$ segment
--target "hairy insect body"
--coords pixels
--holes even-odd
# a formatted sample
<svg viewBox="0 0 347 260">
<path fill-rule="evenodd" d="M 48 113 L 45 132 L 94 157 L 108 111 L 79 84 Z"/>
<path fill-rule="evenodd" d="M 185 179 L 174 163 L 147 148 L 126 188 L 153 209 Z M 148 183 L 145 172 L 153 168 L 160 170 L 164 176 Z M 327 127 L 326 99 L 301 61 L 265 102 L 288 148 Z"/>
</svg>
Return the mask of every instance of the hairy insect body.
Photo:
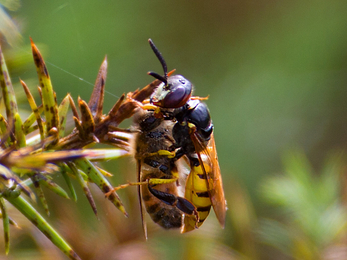
<svg viewBox="0 0 347 260">
<path fill-rule="evenodd" d="M 163 57 L 153 42 L 149 40 L 150 46 L 162 65 L 164 72 L 163 76 L 153 72 L 147 73 L 162 82 L 153 93 L 150 99 L 150 103 L 157 106 L 156 112 L 158 117 L 162 117 L 168 120 L 174 120 L 175 124 L 172 130 L 172 136 L 175 142 L 175 159 L 179 161 L 181 157 L 188 161 L 191 169 L 185 187 L 185 198 L 193 204 L 196 209 L 197 217 L 193 215 L 187 215 L 184 220 L 182 232 L 187 232 L 196 228 L 200 227 L 208 215 L 212 205 L 218 220 L 222 227 L 224 228 L 226 212 L 226 204 L 214 138 L 212 121 L 207 106 L 202 102 L 203 98 L 197 97 L 192 97 L 193 86 L 190 81 L 180 75 L 169 76 L 167 72 L 167 66 Z"/>
<path fill-rule="evenodd" d="M 166 229 L 175 228 L 181 228 L 183 221 L 183 214 L 188 213 L 192 214 L 195 209 L 193 205 L 184 198 L 184 184 L 180 178 L 177 167 L 177 161 L 169 154 L 175 150 L 174 140 L 172 137 L 172 132 L 173 122 L 169 120 L 165 120 L 155 117 L 153 112 L 142 110 L 135 117 L 135 121 L 137 125 L 139 132 L 136 137 L 135 142 L 135 158 L 138 164 L 138 181 L 143 182 L 148 182 L 148 185 L 142 185 L 139 189 L 140 196 L 147 212 L 155 223 Z M 168 154 L 158 154 L 158 151 L 166 151 Z"/>
<path fill-rule="evenodd" d="M 142 186 L 142 198 L 147 212 L 155 223 L 166 229 L 175 228 L 180 228 L 182 225 L 182 211 L 175 207 L 167 204 L 153 195 L 149 188 L 155 189 L 158 191 L 178 196 L 178 189 L 176 183 L 170 183 L 166 184 L 160 184 L 153 187 L 147 186 Z M 141 171 L 141 181 L 145 181 L 149 179 L 157 178 L 161 179 L 172 178 L 175 176 L 173 174 L 168 175 L 164 174 L 157 168 L 149 167 L 146 165 L 142 164 Z M 161 166 L 170 168 L 169 163 L 165 162 L 161 162 Z"/>
<path fill-rule="evenodd" d="M 203 98 L 192 96 L 193 85 L 181 75 L 168 75 L 166 63 L 161 54 L 152 41 L 148 40 L 152 49 L 161 63 L 165 74 L 162 76 L 154 72 L 147 73 L 162 82 L 156 88 L 148 100 L 143 102 L 134 116 L 134 122 L 137 133 L 134 139 L 134 156 L 137 162 L 137 182 L 126 185 L 121 185 L 121 188 L 133 185 L 137 185 L 140 202 L 141 214 L 145 237 L 147 237 L 146 221 L 144 216 L 146 211 L 155 223 L 166 229 L 181 228 L 182 233 L 190 231 L 200 227 L 208 216 L 212 206 L 220 224 L 224 227 L 227 208 L 224 193 L 213 133 L 213 126 L 209 111 L 206 105 L 202 102 Z M 181 166 L 185 162 L 187 167 Z"/>
</svg>

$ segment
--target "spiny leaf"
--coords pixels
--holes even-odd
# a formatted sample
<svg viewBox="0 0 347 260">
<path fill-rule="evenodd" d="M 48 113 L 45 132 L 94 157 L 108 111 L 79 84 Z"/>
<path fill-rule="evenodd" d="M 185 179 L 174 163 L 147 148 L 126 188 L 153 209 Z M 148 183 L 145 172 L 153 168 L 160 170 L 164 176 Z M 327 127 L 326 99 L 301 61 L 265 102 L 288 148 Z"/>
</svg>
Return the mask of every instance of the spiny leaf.
<svg viewBox="0 0 347 260">
<path fill-rule="evenodd" d="M 77 177 L 74 172 L 70 167 L 70 166 L 65 163 L 61 164 L 61 167 L 64 168 L 65 171 L 73 176 L 77 178 Z M 82 171 L 78 169 L 79 173 L 82 177 L 84 181 L 88 182 L 92 182 L 92 180 Z"/>
<path fill-rule="evenodd" d="M 113 187 L 108 181 L 88 159 L 82 158 L 75 161 L 76 166 L 86 173 L 88 176 L 105 194 L 113 190 Z M 126 216 L 128 215 L 125 210 L 124 206 L 116 192 L 112 192 L 108 197 L 109 200 Z"/>
<path fill-rule="evenodd" d="M 25 199 L 20 196 L 17 198 L 5 198 L 15 207 L 28 219 L 54 244 L 65 254 L 71 259 L 75 260 L 79 260 L 81 259 L 72 249 L 68 244 L 46 221 Z"/>
<path fill-rule="evenodd" d="M 105 170 L 100 167 L 96 166 L 97 169 L 106 177 L 111 177 L 114 175 L 109 172 Z"/>
<path fill-rule="evenodd" d="M 158 86 L 161 82 L 159 80 L 155 80 L 140 90 L 133 93 L 128 93 L 127 98 L 123 103 L 124 95 L 121 97 L 110 111 L 107 116 L 103 121 L 110 120 L 110 126 L 118 127 L 120 123 L 126 119 L 131 117 L 135 113 L 135 109 L 142 105 L 139 103 L 150 97 L 153 92 Z M 173 70 L 168 73 L 169 76 L 176 70 Z"/>
<path fill-rule="evenodd" d="M 28 129 L 32 129 L 32 127 L 34 123 L 36 120 L 35 114 L 33 113 L 31 113 L 28 118 L 24 121 L 23 126 L 23 130 L 26 135 L 31 131 Z"/>
<path fill-rule="evenodd" d="M 59 128 L 59 122 L 58 107 L 54 95 L 54 93 L 49 75 L 43 58 L 38 49 L 31 39 L 31 43 L 34 61 L 36 66 L 42 93 L 42 99 L 46 121 L 46 128 L 47 132 L 53 127 Z"/>
<path fill-rule="evenodd" d="M 72 97 L 70 96 L 72 95 L 68 95 L 70 104 L 72 111 L 74 117 L 79 120 L 79 117 L 76 106 L 74 102 Z"/>
<path fill-rule="evenodd" d="M 129 155 L 129 152 L 121 149 L 88 149 L 83 151 L 83 153 L 85 153 L 87 159 L 95 161 L 100 160 L 107 161 L 105 160 L 117 159 L 124 156 Z"/>
<path fill-rule="evenodd" d="M 91 133 L 93 133 L 95 130 L 95 125 L 93 117 L 91 112 L 86 102 L 83 100 L 79 98 L 78 99 L 78 103 L 81 114 L 81 121 L 82 121 L 81 125 L 83 129 L 83 131 L 87 138 Z"/>
<path fill-rule="evenodd" d="M 59 106 L 58 110 L 59 114 L 60 128 L 59 133 L 59 137 L 63 137 L 65 132 L 65 128 L 67 116 L 69 105 L 69 101 L 70 95 L 68 94 L 63 100 Z"/>
<path fill-rule="evenodd" d="M 48 132 L 48 136 L 51 137 L 50 142 L 45 141 L 44 144 L 45 142 L 44 148 L 42 149 L 46 150 L 49 150 L 50 147 L 52 147 L 59 142 L 59 132 L 57 128 L 56 127 L 52 127 Z M 46 140 L 49 139 L 48 137 Z"/>
<path fill-rule="evenodd" d="M 4 199 L 1 196 L 0 199 L 0 205 L 2 216 L 3 222 L 4 238 L 5 246 L 5 250 L 6 256 L 9 252 L 10 241 L 9 224 L 9 218 L 6 207 Z"/>
<path fill-rule="evenodd" d="M 97 210 L 96 205 L 93 198 L 89 188 L 87 185 L 86 181 L 85 181 L 80 173 L 80 172 L 75 165 L 76 164 L 71 163 L 67 163 L 67 164 L 74 173 L 86 196 L 90 204 L 95 215 L 97 216 Z"/>
<path fill-rule="evenodd" d="M 8 121 L 10 122 L 10 119 L 13 120 L 14 116 L 18 111 L 17 102 L 16 100 L 14 91 L 9 74 L 7 68 L 3 54 L 0 45 L 0 83 L 2 90 L 4 100 L 6 109 L 6 113 Z"/>
<path fill-rule="evenodd" d="M 131 150 L 131 146 L 129 142 L 130 140 L 131 139 L 125 140 L 116 133 L 114 132 L 108 132 L 107 135 L 107 139 L 108 143 L 120 148 L 126 151 L 130 151 Z"/>
<path fill-rule="evenodd" d="M 105 85 L 107 73 L 107 57 L 105 57 L 103 62 L 102 63 L 98 73 L 97 77 L 91 97 L 89 102 L 88 105 L 94 118 L 95 123 L 101 122 L 100 121 L 103 115 L 102 110 L 103 110 L 104 94 Z"/>
<path fill-rule="evenodd" d="M 30 189 L 17 175 L 12 173 L 8 168 L 0 164 L 0 177 L 5 180 L 7 181 L 11 180 L 18 185 L 25 194 L 35 201 L 35 197 L 33 193 Z"/>
<path fill-rule="evenodd" d="M 74 119 L 75 126 L 78 131 L 78 133 L 79 137 L 83 140 L 86 139 L 86 136 L 83 128 L 79 120 L 79 119 L 74 116 L 73 117 L 73 121 Z"/>
<path fill-rule="evenodd" d="M 48 216 L 50 215 L 48 204 L 43 191 L 39 181 L 36 177 L 37 176 L 32 176 L 31 178 L 37 195 L 45 211 Z"/>
<path fill-rule="evenodd" d="M 109 131 L 107 134 L 107 139 L 111 144 L 129 152 L 130 154 L 131 148 L 131 141 L 134 137 L 134 133 L 138 132 L 138 130 L 128 129 L 123 129 L 109 125 Z"/>
<path fill-rule="evenodd" d="M 7 131 L 8 128 L 6 127 L 8 126 L 4 117 L 0 114 L 0 130 L 2 135 L 4 135 Z M 1 136 L 2 138 L 4 137 L 2 136 Z"/>
<path fill-rule="evenodd" d="M 46 135 L 45 133 L 45 129 L 43 125 L 43 120 L 42 122 L 41 114 L 43 110 L 43 106 L 37 107 L 36 103 L 29 89 L 25 83 L 24 81 L 20 80 L 21 83 L 25 92 L 30 106 L 36 119 L 40 134 L 41 140 L 43 140 Z"/>
<path fill-rule="evenodd" d="M 22 125 L 22 121 L 19 114 L 17 113 L 15 113 L 14 116 L 14 127 L 15 131 L 14 132 L 16 139 L 16 146 L 19 148 L 24 147 L 26 146 L 26 142 L 25 135 L 23 131 Z"/>
<path fill-rule="evenodd" d="M 26 134 L 26 135 L 31 133 L 37 130 L 38 129 L 38 125 L 34 125 L 24 130 L 24 134 Z"/>
<path fill-rule="evenodd" d="M 38 169 L 42 170 L 48 163 L 54 163 L 63 161 L 68 161 L 87 156 L 87 153 L 80 150 L 73 150 L 69 151 L 65 151 L 47 152 L 22 156 L 24 155 L 19 151 L 12 152 L 10 156 L 6 159 L 6 164 L 12 167 L 24 168 L 33 169 Z"/>
<path fill-rule="evenodd" d="M 3 144 L 7 147 L 9 147 L 12 143 L 10 136 L 11 137 L 13 136 L 6 121 L 4 117 L 0 114 L 0 128 L 2 136 L 1 137 L 1 144 Z"/>
<path fill-rule="evenodd" d="M 64 198 L 69 199 L 69 197 L 65 190 L 62 188 L 57 184 L 51 180 L 46 177 L 42 175 L 40 175 L 40 179 L 39 180 L 40 184 L 44 185 L 46 187 L 54 192 L 58 195 Z"/>
<path fill-rule="evenodd" d="M 27 134 L 28 133 L 28 129 L 32 126 L 35 121 L 38 123 L 37 124 L 37 126 L 40 130 L 40 137 L 43 136 L 44 138 L 45 134 L 43 131 L 41 135 L 41 129 L 44 131 L 45 129 L 43 125 L 44 123 L 41 118 L 41 116 L 39 122 L 37 122 L 37 116 L 38 113 L 39 116 L 43 111 L 43 107 L 41 104 L 37 109 L 37 113 L 36 112 L 32 112 L 29 116 L 25 121 L 23 124 L 23 128 L 25 133 Z M 42 137 L 41 140 L 43 140 Z M 40 127 L 41 124 L 41 128 Z"/>
<path fill-rule="evenodd" d="M 19 225 L 10 217 L 8 217 L 9 219 L 9 224 L 10 224 L 15 227 L 19 229 L 21 229 Z M 2 213 L 0 213 L 0 218 L 3 218 Z"/>
<path fill-rule="evenodd" d="M 125 94 L 123 94 L 115 104 L 109 112 L 108 115 L 111 119 L 115 114 L 116 114 L 123 102 L 125 98 Z"/>
<path fill-rule="evenodd" d="M 118 127 L 120 123 L 126 119 L 131 117 L 135 112 L 136 108 L 141 107 L 143 101 L 151 95 L 155 89 L 161 82 L 159 80 L 155 80 L 143 88 L 139 91 L 135 91 L 134 93 L 128 93 L 127 98 L 124 103 L 122 101 L 123 95 L 120 99 L 116 104 L 111 110 L 108 115 L 108 117 L 103 121 L 110 120 L 110 126 Z M 170 76 L 173 71 L 172 71 L 169 72 Z"/>
<path fill-rule="evenodd" d="M 60 164 L 61 167 L 60 168 L 61 170 L 60 171 L 70 191 L 72 197 L 74 201 L 77 201 L 77 196 L 75 190 L 69 177 L 67 174 L 66 170 L 63 164 Z"/>
</svg>

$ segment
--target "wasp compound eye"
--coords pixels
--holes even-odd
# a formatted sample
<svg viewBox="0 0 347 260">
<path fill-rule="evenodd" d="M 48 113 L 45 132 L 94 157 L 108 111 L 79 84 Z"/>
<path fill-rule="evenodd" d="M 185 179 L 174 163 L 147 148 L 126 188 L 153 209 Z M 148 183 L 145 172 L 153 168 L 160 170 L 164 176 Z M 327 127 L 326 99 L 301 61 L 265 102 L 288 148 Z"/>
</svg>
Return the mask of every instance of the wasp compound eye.
<svg viewBox="0 0 347 260">
<path fill-rule="evenodd" d="M 154 104 L 160 107 L 165 108 L 178 108 L 186 104 L 191 96 L 192 90 L 192 84 L 186 79 L 180 75 L 175 75 L 168 78 L 168 83 L 164 85 L 159 86 L 156 92 L 152 98 Z"/>
</svg>

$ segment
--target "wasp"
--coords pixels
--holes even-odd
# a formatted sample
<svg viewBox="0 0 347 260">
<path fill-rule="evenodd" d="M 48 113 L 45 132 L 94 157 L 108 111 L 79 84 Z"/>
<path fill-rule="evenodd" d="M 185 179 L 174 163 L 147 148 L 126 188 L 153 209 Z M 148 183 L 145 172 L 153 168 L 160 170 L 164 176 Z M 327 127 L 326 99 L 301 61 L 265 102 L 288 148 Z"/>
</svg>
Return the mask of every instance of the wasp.
<svg viewBox="0 0 347 260">
<path fill-rule="evenodd" d="M 149 101 L 152 104 L 156 107 L 154 117 L 163 119 L 174 123 L 171 133 L 174 140 L 173 147 L 164 150 L 173 150 L 174 160 L 177 161 L 183 158 L 187 161 L 190 167 L 190 172 L 186 181 L 184 197 L 196 207 L 199 216 L 193 214 L 185 215 L 181 232 L 187 232 L 201 226 L 209 214 L 212 205 L 220 225 L 224 228 L 226 211 L 226 204 L 217 154 L 213 132 L 213 125 L 208 108 L 205 103 L 201 102 L 202 98 L 192 96 L 193 87 L 191 82 L 181 75 L 168 76 L 166 63 L 163 57 L 151 39 L 149 39 L 150 46 L 160 62 L 163 68 L 164 72 L 163 76 L 151 71 L 147 73 L 162 82 L 153 93 Z"/>
<path fill-rule="evenodd" d="M 134 156 L 137 163 L 137 183 L 129 183 L 118 187 L 123 188 L 130 185 L 136 185 L 138 188 L 138 194 L 140 203 L 141 217 L 145 236 L 147 239 L 147 229 L 145 219 L 145 209 L 155 223 L 166 229 L 182 228 L 184 216 L 195 216 L 194 219 L 198 218 L 198 214 L 196 208 L 191 202 L 184 198 L 184 186 L 185 180 L 179 174 L 182 170 L 174 157 L 170 156 L 174 150 L 174 145 L 175 141 L 172 136 L 173 122 L 156 117 L 154 111 L 139 109 L 134 116 L 134 125 L 137 133 L 134 139 Z"/>
<path fill-rule="evenodd" d="M 147 239 L 147 232 L 144 208 L 154 222 L 167 229 L 174 228 L 181 228 L 182 233 L 196 229 L 203 224 L 209 213 L 212 205 L 222 228 L 225 222 L 226 204 L 213 133 L 213 126 L 209 111 L 206 105 L 200 101 L 204 98 L 192 97 L 193 84 L 181 75 L 168 75 L 165 61 L 153 42 L 149 40 L 151 47 L 161 63 L 164 70 L 164 77 L 152 71 L 148 73 L 162 82 L 147 101 L 140 105 L 142 108 L 138 109 L 134 116 L 134 125 L 137 133 L 134 139 L 134 156 L 137 163 L 137 182 L 118 186 L 114 190 L 134 185 L 138 186 L 138 194 L 140 203 L 141 215 L 145 236 Z M 189 167 L 188 173 L 182 161 L 186 161 Z"/>
</svg>

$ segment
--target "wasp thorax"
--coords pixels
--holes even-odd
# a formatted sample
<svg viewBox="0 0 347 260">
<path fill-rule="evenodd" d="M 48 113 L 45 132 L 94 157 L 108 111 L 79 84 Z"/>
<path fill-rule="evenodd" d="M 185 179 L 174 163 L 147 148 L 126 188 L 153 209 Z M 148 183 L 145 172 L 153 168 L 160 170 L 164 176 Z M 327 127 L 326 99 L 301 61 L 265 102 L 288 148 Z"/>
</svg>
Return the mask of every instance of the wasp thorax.
<svg viewBox="0 0 347 260">
<path fill-rule="evenodd" d="M 154 93 L 151 98 L 151 102 L 156 105 L 163 108 L 178 108 L 186 104 L 191 96 L 192 90 L 192 85 L 190 81 L 186 79 L 181 75 L 170 76 L 167 80 L 167 84 L 164 83 L 160 84 Z"/>
</svg>

